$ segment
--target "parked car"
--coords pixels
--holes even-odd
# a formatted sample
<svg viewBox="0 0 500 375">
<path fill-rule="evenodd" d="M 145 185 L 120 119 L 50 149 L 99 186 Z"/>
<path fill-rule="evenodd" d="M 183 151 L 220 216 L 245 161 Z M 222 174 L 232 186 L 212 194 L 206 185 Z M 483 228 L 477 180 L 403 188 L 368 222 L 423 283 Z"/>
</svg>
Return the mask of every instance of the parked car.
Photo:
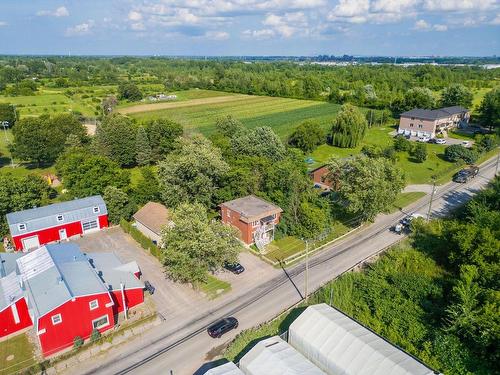
<svg viewBox="0 0 500 375">
<path fill-rule="evenodd" d="M 214 323 L 207 328 L 207 331 L 209 335 L 213 338 L 219 338 L 224 334 L 228 332 L 233 329 L 236 329 L 238 326 L 238 321 L 236 318 L 232 317 L 227 317 L 229 318 L 224 318 Z"/>
<path fill-rule="evenodd" d="M 471 144 L 470 141 L 464 141 L 466 140 L 462 141 L 461 145 L 464 147 L 470 147 Z"/>
<path fill-rule="evenodd" d="M 456 173 L 453 177 L 453 181 L 459 183 L 464 183 L 468 182 L 472 178 L 476 177 L 479 172 L 479 168 L 476 166 L 471 166 L 471 167 L 464 169 L 463 169 Z"/>
<path fill-rule="evenodd" d="M 146 290 L 148 291 L 150 295 L 153 295 L 155 291 L 155 287 L 148 281 L 145 281 L 144 285 Z"/>
<path fill-rule="evenodd" d="M 426 143 L 430 141 L 430 138 L 425 136 L 422 136 L 418 138 L 417 141 L 419 142 Z"/>
<path fill-rule="evenodd" d="M 410 233 L 410 226 L 412 221 L 417 218 L 425 218 L 425 216 L 423 215 L 414 213 L 404 218 L 398 223 L 391 228 L 391 230 L 398 234 Z"/>
<path fill-rule="evenodd" d="M 447 143 L 446 139 L 442 138 L 436 138 L 435 141 L 436 144 L 445 144 Z"/>
<path fill-rule="evenodd" d="M 245 271 L 245 268 L 239 263 L 225 263 L 224 266 L 224 268 L 230 271 L 235 274 L 239 274 Z"/>
</svg>

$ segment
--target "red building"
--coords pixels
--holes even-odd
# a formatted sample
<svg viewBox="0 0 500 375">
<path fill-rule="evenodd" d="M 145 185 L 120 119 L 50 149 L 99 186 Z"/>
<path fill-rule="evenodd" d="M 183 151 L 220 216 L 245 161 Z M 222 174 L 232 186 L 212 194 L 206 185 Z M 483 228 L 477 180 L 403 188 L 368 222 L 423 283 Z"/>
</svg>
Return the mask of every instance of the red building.
<svg viewBox="0 0 500 375">
<path fill-rule="evenodd" d="M 101 196 L 92 196 L 86 198 L 57 203 L 46 206 L 10 213 L 6 215 L 10 231 L 14 246 L 17 250 L 26 250 L 33 249 L 45 244 L 57 241 L 65 240 L 73 236 L 80 235 L 95 231 L 108 226 L 107 209 L 104 201 Z"/>
<path fill-rule="evenodd" d="M 6 337 L 19 332 L 33 325 L 24 296 L 15 272 L 11 272 L 6 276 L 0 279 L 0 338 Z"/>
<path fill-rule="evenodd" d="M 324 189 L 328 189 L 332 188 L 333 184 L 333 182 L 328 179 L 327 176 L 329 172 L 325 164 L 309 172 L 309 174 L 313 181 L 315 185 L 319 187 Z"/>
<path fill-rule="evenodd" d="M 11 296 L 8 300 L 18 298 L 14 309 L 11 304 L 5 311 L 10 311 L 0 321 L 0 337 L 20 331 L 24 328 L 33 325 L 38 338 L 43 356 L 50 356 L 66 348 L 72 347 L 76 336 L 87 340 L 95 329 L 102 333 L 114 327 L 119 313 L 123 312 L 127 313 L 129 309 L 143 302 L 143 284 L 133 275 L 140 270 L 135 262 L 123 264 L 111 253 L 97 253 L 90 256 L 82 253 L 76 244 L 66 243 L 62 244 L 47 245 L 17 258 L 17 276 L 14 272 L 0 280 L 0 287 L 9 283 L 8 277 L 15 281 L 17 288 L 2 288 L 4 295 Z"/>
<path fill-rule="evenodd" d="M 240 232 L 240 238 L 244 243 L 249 244 L 255 243 L 258 248 L 262 248 L 274 239 L 274 231 L 275 227 L 279 222 L 282 209 L 275 205 L 253 195 L 247 196 L 223 203 L 220 206 L 222 222 L 236 227 Z"/>
</svg>

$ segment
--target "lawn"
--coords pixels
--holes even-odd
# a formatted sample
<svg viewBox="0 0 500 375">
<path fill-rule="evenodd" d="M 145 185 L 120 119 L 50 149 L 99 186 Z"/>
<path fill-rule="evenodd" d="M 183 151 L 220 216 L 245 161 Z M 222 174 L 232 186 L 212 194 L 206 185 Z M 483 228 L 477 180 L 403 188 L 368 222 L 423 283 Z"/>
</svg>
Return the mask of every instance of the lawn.
<svg viewBox="0 0 500 375">
<path fill-rule="evenodd" d="M 305 250 L 305 242 L 302 240 L 292 236 L 287 236 L 280 239 L 272 241 L 268 246 L 270 250 L 265 256 L 273 261 L 282 260 L 290 256 L 301 252 Z"/>
<path fill-rule="evenodd" d="M 34 356 L 34 349 L 31 343 L 30 343 L 26 334 L 20 334 L 4 341 L 0 342 L 0 375 L 4 375 L 17 373 L 22 369 L 28 368 L 36 363 Z"/>
<path fill-rule="evenodd" d="M 400 193 L 397 197 L 392 206 L 391 213 L 396 211 L 401 210 L 412 203 L 418 200 L 426 195 L 426 193 L 422 192 L 410 192 L 406 193 Z"/>
<path fill-rule="evenodd" d="M 198 284 L 197 286 L 200 291 L 206 295 L 208 299 L 214 299 L 223 294 L 231 290 L 231 285 L 227 282 L 218 279 L 212 275 L 208 275 L 207 282 Z"/>
</svg>

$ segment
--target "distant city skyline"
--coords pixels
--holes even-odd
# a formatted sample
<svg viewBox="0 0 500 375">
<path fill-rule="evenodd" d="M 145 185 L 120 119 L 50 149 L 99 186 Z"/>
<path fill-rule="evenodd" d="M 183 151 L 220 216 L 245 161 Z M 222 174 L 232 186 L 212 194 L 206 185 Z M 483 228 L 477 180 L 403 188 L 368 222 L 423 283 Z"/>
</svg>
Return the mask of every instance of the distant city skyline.
<svg viewBox="0 0 500 375">
<path fill-rule="evenodd" d="M 321 55 L 400 56 L 491 56 L 500 54 L 500 2 L 493 0 L 227 0 L 107 0 L 65 1 L 44 0 L 26 1 L 2 0 L 0 4 L 0 54 L 113 55 L 242 56 L 310 56 Z"/>
</svg>

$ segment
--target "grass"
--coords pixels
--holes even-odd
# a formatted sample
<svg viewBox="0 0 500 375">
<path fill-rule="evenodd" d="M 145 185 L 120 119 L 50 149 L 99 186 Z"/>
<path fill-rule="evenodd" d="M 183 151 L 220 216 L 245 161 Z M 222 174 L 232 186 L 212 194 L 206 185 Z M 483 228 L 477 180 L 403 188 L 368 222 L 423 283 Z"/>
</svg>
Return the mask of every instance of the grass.
<svg viewBox="0 0 500 375">
<path fill-rule="evenodd" d="M 231 285 L 227 282 L 221 280 L 211 275 L 208 275 L 207 282 L 198 284 L 197 287 L 201 292 L 205 293 L 208 299 L 214 299 L 227 292 L 231 290 Z"/>
<path fill-rule="evenodd" d="M 26 334 L 21 334 L 0 342 L 0 375 L 4 375 L 17 373 L 20 370 L 31 366 L 36 363 L 34 356 L 34 349 L 31 343 L 30 343 Z M 12 360 L 8 361 L 7 358 L 11 355 L 15 356 Z"/>
<path fill-rule="evenodd" d="M 475 135 L 474 134 L 461 132 L 460 130 L 453 130 L 449 132 L 448 133 L 448 137 L 456 139 L 465 140 L 469 141 L 475 139 Z"/>
<path fill-rule="evenodd" d="M 400 193 L 397 197 L 393 204 L 393 206 L 390 212 L 392 213 L 402 209 L 414 202 L 425 196 L 427 194 L 424 192 L 410 192 L 406 193 Z"/>
<path fill-rule="evenodd" d="M 274 261 L 277 260 L 281 260 L 286 258 L 297 253 L 301 252 L 305 250 L 305 242 L 302 240 L 292 236 L 287 236 L 280 239 L 272 241 L 268 246 L 271 250 L 264 256 Z"/>
</svg>

